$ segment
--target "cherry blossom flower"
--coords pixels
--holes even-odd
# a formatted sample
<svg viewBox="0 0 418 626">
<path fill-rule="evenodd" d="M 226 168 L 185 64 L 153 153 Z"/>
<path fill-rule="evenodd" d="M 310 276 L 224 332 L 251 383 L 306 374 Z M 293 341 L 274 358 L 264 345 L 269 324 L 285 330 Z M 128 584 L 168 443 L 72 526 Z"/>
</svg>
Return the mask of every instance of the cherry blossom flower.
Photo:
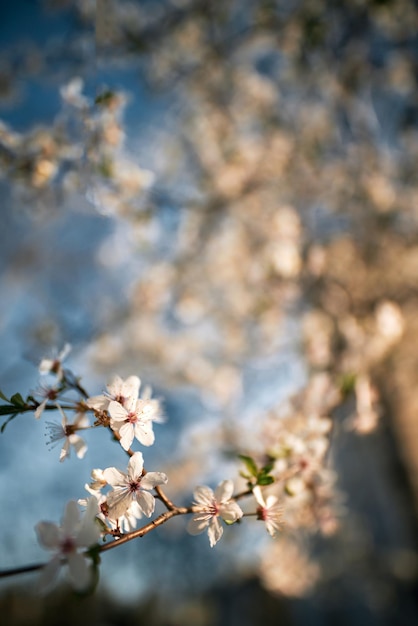
<svg viewBox="0 0 418 626">
<path fill-rule="evenodd" d="M 63 562 L 68 564 L 70 577 L 72 584 L 76 590 L 84 590 L 91 582 L 91 572 L 85 555 L 79 552 L 80 548 L 90 547 L 99 541 L 101 533 L 95 521 L 98 510 L 96 498 L 89 498 L 84 516 L 81 520 L 79 510 L 75 501 L 70 501 L 66 506 L 61 526 L 51 522 L 41 521 L 35 527 L 39 542 L 44 548 L 56 552 L 50 562 L 43 568 L 39 583 L 41 590 L 49 587 L 54 580 Z"/>
<path fill-rule="evenodd" d="M 210 545 L 212 547 L 219 541 L 223 533 L 223 529 L 219 521 L 219 517 L 229 523 L 235 522 L 242 517 L 243 512 L 235 500 L 231 499 L 233 491 L 233 482 L 230 480 L 225 480 L 218 485 L 214 493 L 211 488 L 204 486 L 197 487 L 194 492 L 194 507 L 195 515 L 188 525 L 188 530 L 193 536 L 202 533 L 207 527 Z"/>
<path fill-rule="evenodd" d="M 137 398 L 132 397 L 127 401 L 123 405 L 116 401 L 111 401 L 108 408 L 111 419 L 111 426 L 121 437 L 120 443 L 125 450 L 129 449 L 135 437 L 143 446 L 149 446 L 153 444 L 155 439 L 152 422 L 161 420 L 160 408 L 158 401 L 147 397 Z"/>
<path fill-rule="evenodd" d="M 50 438 L 47 444 L 53 447 L 60 441 L 64 440 L 63 446 L 60 453 L 60 463 L 70 456 L 70 446 L 74 447 L 77 457 L 81 459 L 84 457 L 87 451 L 87 445 L 81 437 L 76 432 L 81 429 L 89 428 L 89 422 L 87 416 L 83 413 L 76 414 L 74 423 L 69 425 L 67 417 L 61 407 L 57 405 L 62 417 L 61 425 L 55 422 L 46 422 L 46 427 L 49 432 Z"/>
<path fill-rule="evenodd" d="M 116 401 L 123 405 L 127 403 L 132 399 L 136 399 L 138 398 L 141 381 L 137 376 L 131 376 L 124 380 L 119 376 L 116 375 L 107 386 L 107 392 L 101 395 L 91 397 L 86 402 L 88 407 L 100 411 L 107 410 L 111 401 Z"/>
<path fill-rule="evenodd" d="M 153 489 L 157 486 L 166 483 L 168 479 L 164 473 L 158 472 L 148 472 L 143 475 L 143 456 L 141 452 L 137 452 L 130 458 L 126 474 L 113 467 L 105 469 L 103 473 L 104 477 L 108 483 L 114 488 L 107 496 L 108 510 L 108 514 L 111 519 L 116 520 L 125 515 L 130 507 L 131 503 L 135 501 L 137 502 L 142 512 L 149 518 L 154 511 L 155 505 L 155 497 L 148 491 Z"/>
<path fill-rule="evenodd" d="M 59 389 L 52 387 L 42 386 L 39 391 L 34 394 L 43 399 L 42 400 L 36 409 L 34 414 L 36 419 L 40 419 L 41 416 L 48 402 L 52 402 L 56 401 L 60 393 Z"/>
<path fill-rule="evenodd" d="M 142 518 L 142 511 L 136 500 L 131 503 L 125 514 L 116 519 L 112 519 L 109 514 L 109 507 L 107 501 L 107 496 L 96 489 L 90 488 L 92 487 L 85 483 L 85 489 L 97 500 L 99 511 L 97 516 L 104 524 L 109 526 L 113 530 L 119 530 L 123 532 L 129 532 L 135 529 L 137 525 L 137 521 Z M 83 507 L 87 507 L 88 498 L 78 499 L 78 504 Z"/>
<path fill-rule="evenodd" d="M 62 363 L 68 355 L 71 350 L 71 345 L 68 343 L 66 343 L 60 353 L 54 358 L 46 358 L 42 359 L 39 365 L 39 372 L 43 375 L 50 374 L 54 374 L 61 381 L 64 377 L 64 371 L 62 367 Z"/>
<path fill-rule="evenodd" d="M 253 488 L 253 494 L 258 504 L 257 513 L 257 519 L 264 521 L 268 532 L 273 538 L 280 528 L 282 519 L 282 508 L 277 504 L 278 500 L 277 496 L 270 495 L 264 500 L 261 489 L 258 485 Z"/>
</svg>

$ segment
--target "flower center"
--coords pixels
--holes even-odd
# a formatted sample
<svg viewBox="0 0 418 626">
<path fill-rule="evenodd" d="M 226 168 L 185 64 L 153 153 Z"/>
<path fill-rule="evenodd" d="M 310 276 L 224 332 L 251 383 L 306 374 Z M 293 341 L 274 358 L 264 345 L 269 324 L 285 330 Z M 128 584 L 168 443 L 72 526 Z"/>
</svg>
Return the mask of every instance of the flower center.
<svg viewBox="0 0 418 626">
<path fill-rule="evenodd" d="M 138 418 L 137 413 L 133 412 L 132 412 L 127 415 L 126 422 L 129 423 L 135 424 L 138 420 Z"/>
<path fill-rule="evenodd" d="M 130 481 L 129 488 L 130 493 L 135 493 L 139 491 L 140 489 L 140 480 Z"/>
<path fill-rule="evenodd" d="M 71 537 L 67 537 L 62 541 L 61 546 L 61 552 L 65 555 L 69 554 L 75 551 L 76 547 L 76 545 L 73 538 Z"/>
<path fill-rule="evenodd" d="M 268 514 L 267 510 L 265 507 L 259 506 L 256 511 L 257 513 L 257 519 L 259 520 L 266 521 Z"/>
</svg>

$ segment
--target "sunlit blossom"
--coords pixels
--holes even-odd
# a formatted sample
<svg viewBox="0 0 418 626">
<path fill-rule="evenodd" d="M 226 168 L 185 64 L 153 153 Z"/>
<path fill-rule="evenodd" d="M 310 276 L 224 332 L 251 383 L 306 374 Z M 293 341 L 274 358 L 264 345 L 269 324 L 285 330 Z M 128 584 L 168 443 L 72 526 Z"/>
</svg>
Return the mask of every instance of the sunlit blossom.
<svg viewBox="0 0 418 626">
<path fill-rule="evenodd" d="M 160 407 L 158 401 L 147 397 L 137 398 L 133 397 L 123 404 L 116 401 L 111 401 L 108 408 L 111 419 L 111 426 L 121 437 L 120 443 L 125 450 L 129 449 L 135 437 L 143 446 L 151 446 L 154 442 L 155 438 L 152 421 L 161 421 Z"/>
<path fill-rule="evenodd" d="M 278 504 L 278 498 L 273 495 L 268 495 L 264 500 L 261 489 L 258 485 L 253 488 L 253 494 L 258 504 L 257 513 L 257 519 L 264 521 L 268 532 L 273 537 L 275 536 L 278 530 L 280 530 L 282 521 L 282 509 Z"/>
<path fill-rule="evenodd" d="M 119 376 L 117 374 L 107 386 L 107 391 L 103 394 L 89 398 L 86 402 L 88 407 L 100 411 L 107 410 L 111 401 L 119 402 L 122 406 L 134 399 L 138 398 L 141 381 L 137 376 L 131 376 L 124 380 Z"/>
<path fill-rule="evenodd" d="M 167 482 L 167 476 L 161 472 L 149 472 L 143 473 L 143 456 L 141 452 L 135 452 L 128 462 L 127 474 L 113 467 L 105 469 L 103 473 L 104 477 L 108 483 L 113 489 L 107 496 L 108 510 L 108 514 L 111 519 L 116 520 L 123 516 L 125 516 L 132 502 L 136 501 L 142 511 L 147 517 L 151 516 L 155 508 L 155 498 L 149 491 L 153 489 L 157 486 Z"/>
<path fill-rule="evenodd" d="M 223 533 L 223 529 L 218 518 L 221 518 L 229 523 L 235 522 L 242 517 L 243 512 L 235 500 L 231 499 L 233 492 L 233 482 L 230 480 L 225 480 L 218 485 L 214 493 L 211 488 L 204 486 L 197 487 L 194 492 L 194 507 L 195 515 L 188 525 L 188 530 L 192 535 L 201 534 L 207 527 L 210 545 L 212 547 L 219 541 Z"/>
<path fill-rule="evenodd" d="M 115 519 L 112 518 L 109 512 L 109 506 L 107 500 L 107 495 L 101 493 L 101 491 L 93 489 L 90 485 L 85 484 L 85 488 L 91 496 L 97 500 L 99 512 L 97 516 L 102 522 L 113 530 L 118 530 L 124 532 L 130 532 L 136 528 L 138 520 L 142 518 L 143 514 L 141 509 L 137 501 L 132 501 L 129 507 L 125 512 L 125 514 Z M 87 507 L 88 498 L 78 499 L 78 504 L 83 507 Z"/>
</svg>

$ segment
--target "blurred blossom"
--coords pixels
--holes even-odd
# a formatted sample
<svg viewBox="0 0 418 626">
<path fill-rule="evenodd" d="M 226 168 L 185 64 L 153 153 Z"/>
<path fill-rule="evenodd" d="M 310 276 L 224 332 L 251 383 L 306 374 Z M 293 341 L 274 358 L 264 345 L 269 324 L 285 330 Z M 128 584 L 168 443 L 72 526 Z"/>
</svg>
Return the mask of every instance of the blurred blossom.
<svg viewBox="0 0 418 626">
<path fill-rule="evenodd" d="M 272 592 L 292 597 L 302 597 L 312 592 L 316 583 L 320 577 L 320 569 L 317 564 L 309 560 L 308 556 L 304 551 L 302 547 L 293 540 L 287 537 L 283 537 L 271 544 L 269 550 L 264 553 L 261 559 L 259 573 L 264 586 Z"/>
</svg>

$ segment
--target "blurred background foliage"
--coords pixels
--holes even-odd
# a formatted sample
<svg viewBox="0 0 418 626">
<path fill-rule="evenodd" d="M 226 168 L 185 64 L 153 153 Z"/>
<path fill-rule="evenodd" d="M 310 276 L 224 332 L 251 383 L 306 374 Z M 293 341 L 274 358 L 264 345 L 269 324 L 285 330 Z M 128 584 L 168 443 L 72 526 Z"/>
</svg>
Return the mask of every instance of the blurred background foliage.
<svg viewBox="0 0 418 626">
<path fill-rule="evenodd" d="M 237 452 L 261 456 L 280 439 L 284 417 L 295 437 L 307 417 L 332 419 L 330 462 L 338 474 L 337 516 L 292 520 L 289 536 L 301 526 L 300 552 L 279 542 L 268 545 L 259 565 L 245 558 L 223 579 L 220 572 L 198 591 L 186 576 L 180 602 L 163 611 L 157 587 L 146 608 L 117 607 L 105 595 L 81 600 L 63 594 L 23 601 L 22 591 L 4 591 L 0 608 L 13 624 L 76 623 L 82 616 L 91 623 L 206 624 L 299 624 L 414 624 L 417 618 L 418 395 L 417 390 L 418 159 L 418 8 L 414 0 L 235 0 L 207 2 L 202 0 L 99 0 L 22 2 L 4 10 L 0 64 L 0 148 L 2 211 L 1 333 L 3 389 L 31 379 L 18 368 L 23 356 L 34 360 L 52 345 L 72 341 L 82 374 L 100 382 L 113 373 L 141 375 L 167 397 L 167 414 L 176 431 L 169 431 L 157 461 L 165 461 L 171 488 L 179 495 L 230 464 Z M 175 563 L 161 578 L 165 594 L 177 590 Z M 175 552 L 177 535 L 165 547 Z M 199 557 L 183 545 L 188 560 Z M 243 543 L 228 550 L 245 553 Z M 156 567 L 164 568 L 164 549 Z"/>
</svg>

